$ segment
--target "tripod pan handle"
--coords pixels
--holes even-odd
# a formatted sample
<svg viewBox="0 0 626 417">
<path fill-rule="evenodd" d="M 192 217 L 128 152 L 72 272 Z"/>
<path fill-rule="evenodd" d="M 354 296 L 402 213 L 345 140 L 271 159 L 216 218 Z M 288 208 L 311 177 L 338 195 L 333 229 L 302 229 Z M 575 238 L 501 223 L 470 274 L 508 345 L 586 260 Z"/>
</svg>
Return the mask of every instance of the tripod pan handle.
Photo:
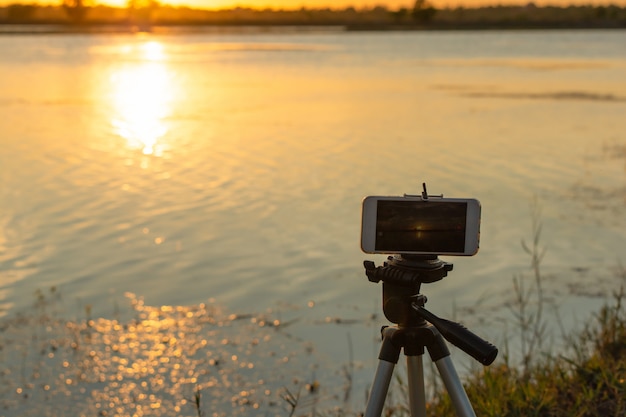
<svg viewBox="0 0 626 417">
<path fill-rule="evenodd" d="M 497 347 L 486 341 L 473 333 L 461 324 L 448 320 L 440 318 L 419 305 L 414 304 L 413 307 L 420 316 L 435 326 L 445 339 L 462 350 L 482 364 L 486 366 L 491 364 L 495 359 L 498 353 Z"/>
</svg>

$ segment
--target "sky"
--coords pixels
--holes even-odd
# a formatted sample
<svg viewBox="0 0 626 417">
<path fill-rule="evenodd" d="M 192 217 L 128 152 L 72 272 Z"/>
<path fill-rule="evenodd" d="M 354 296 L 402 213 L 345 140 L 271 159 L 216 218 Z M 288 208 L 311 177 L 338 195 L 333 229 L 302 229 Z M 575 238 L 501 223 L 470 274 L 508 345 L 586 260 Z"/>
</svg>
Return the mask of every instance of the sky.
<svg viewBox="0 0 626 417">
<path fill-rule="evenodd" d="M 196 8 L 209 9 L 216 9 L 231 8 L 239 6 L 243 7 L 280 9 L 321 8 L 343 9 L 347 7 L 364 8 L 370 8 L 380 5 L 384 6 L 391 10 L 396 10 L 402 7 L 411 8 L 415 0 L 159 0 L 159 3 L 177 6 L 184 5 Z M 539 6 L 552 5 L 556 6 L 579 5 L 604 5 L 613 4 L 626 7 L 626 0 L 429 0 L 436 7 L 455 7 L 461 5 L 467 7 L 474 7 L 490 5 L 522 5 L 532 1 Z M 15 3 L 59 4 L 63 0 L 0 0 L 0 5 Z M 91 3 L 121 6 L 129 2 L 126 0 L 90 0 Z"/>
</svg>

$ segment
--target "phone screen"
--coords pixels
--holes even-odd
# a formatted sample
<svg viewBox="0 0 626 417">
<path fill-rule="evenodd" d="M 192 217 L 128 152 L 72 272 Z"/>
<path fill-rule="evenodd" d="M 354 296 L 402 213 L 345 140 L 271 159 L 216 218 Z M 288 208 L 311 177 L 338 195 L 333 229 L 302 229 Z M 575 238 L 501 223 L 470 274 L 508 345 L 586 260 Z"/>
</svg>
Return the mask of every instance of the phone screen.
<svg viewBox="0 0 626 417">
<path fill-rule="evenodd" d="M 430 202 L 410 200 L 377 200 L 375 251 L 388 253 L 399 252 L 456 253 L 461 253 L 465 252 L 467 212 L 467 202 Z"/>
</svg>

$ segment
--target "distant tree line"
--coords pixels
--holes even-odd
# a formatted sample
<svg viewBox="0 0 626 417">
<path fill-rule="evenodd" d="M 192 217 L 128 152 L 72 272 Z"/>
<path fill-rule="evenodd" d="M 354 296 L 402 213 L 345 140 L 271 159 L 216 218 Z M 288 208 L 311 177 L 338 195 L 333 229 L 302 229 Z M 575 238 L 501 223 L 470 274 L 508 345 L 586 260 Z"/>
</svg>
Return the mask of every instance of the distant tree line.
<svg viewBox="0 0 626 417">
<path fill-rule="evenodd" d="M 355 30 L 411 29 L 445 29 L 468 28 L 474 29 L 505 28 L 542 28 L 546 27 L 565 28 L 626 28 L 626 8 L 617 5 L 599 6 L 540 7 L 532 3 L 521 6 L 497 6 L 473 8 L 436 8 L 427 0 L 416 0 L 412 8 L 403 8 L 392 10 L 382 6 L 360 9 L 350 7 L 342 9 L 311 9 L 303 8 L 295 10 L 257 9 L 238 7 L 230 9 L 208 10 L 162 5 L 155 0 L 129 0 L 127 6 L 122 8 L 88 4 L 88 0 L 61 0 L 60 6 L 42 6 L 18 3 L 0 8 L 0 23 L 11 24 L 46 23 L 84 25 L 219 25 L 339 25 Z"/>
</svg>

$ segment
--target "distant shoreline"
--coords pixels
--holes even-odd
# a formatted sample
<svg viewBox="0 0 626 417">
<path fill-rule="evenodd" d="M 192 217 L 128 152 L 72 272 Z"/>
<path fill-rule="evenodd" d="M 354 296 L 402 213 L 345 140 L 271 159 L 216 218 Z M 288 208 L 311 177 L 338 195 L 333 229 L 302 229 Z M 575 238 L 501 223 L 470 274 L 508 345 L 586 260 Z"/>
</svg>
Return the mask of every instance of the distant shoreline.
<svg viewBox="0 0 626 417">
<path fill-rule="evenodd" d="M 118 24 L 86 24 L 78 25 L 64 24 L 26 23 L 14 24 L 0 23 L 0 35 L 42 35 L 65 34 L 126 34 L 139 33 L 172 34 L 248 32 L 257 32 L 261 33 L 274 32 L 280 33 L 293 32 L 384 32 L 403 31 L 407 32 L 424 31 L 483 31 L 500 30 L 504 31 L 515 30 L 531 31 L 536 30 L 625 30 L 626 26 L 587 24 L 534 24 L 530 25 L 492 24 L 442 24 L 417 25 L 397 24 L 345 24 L 341 25 L 333 24 L 292 24 L 281 22 L 226 22 L 218 24 L 166 24 L 144 25 Z"/>
<path fill-rule="evenodd" d="M 436 9 L 427 0 L 420 7 L 392 10 L 382 7 L 358 10 L 351 8 L 341 10 L 319 9 L 277 10 L 267 9 L 261 10 L 237 7 L 232 9 L 216 10 L 191 9 L 183 7 L 161 6 L 138 8 L 119 8 L 103 6 L 83 7 L 36 6 L 15 4 L 0 8 L 0 34 L 109 33 L 130 33 L 139 32 L 172 33 L 240 31 L 244 28 L 262 31 L 308 30 L 313 31 L 338 30 L 350 32 L 361 31 L 379 32 L 384 31 L 524 30 L 620 29 L 626 29 L 626 7 L 614 6 L 596 6 L 540 7 L 531 2 L 524 5 L 469 8 L 464 7 Z"/>
</svg>

